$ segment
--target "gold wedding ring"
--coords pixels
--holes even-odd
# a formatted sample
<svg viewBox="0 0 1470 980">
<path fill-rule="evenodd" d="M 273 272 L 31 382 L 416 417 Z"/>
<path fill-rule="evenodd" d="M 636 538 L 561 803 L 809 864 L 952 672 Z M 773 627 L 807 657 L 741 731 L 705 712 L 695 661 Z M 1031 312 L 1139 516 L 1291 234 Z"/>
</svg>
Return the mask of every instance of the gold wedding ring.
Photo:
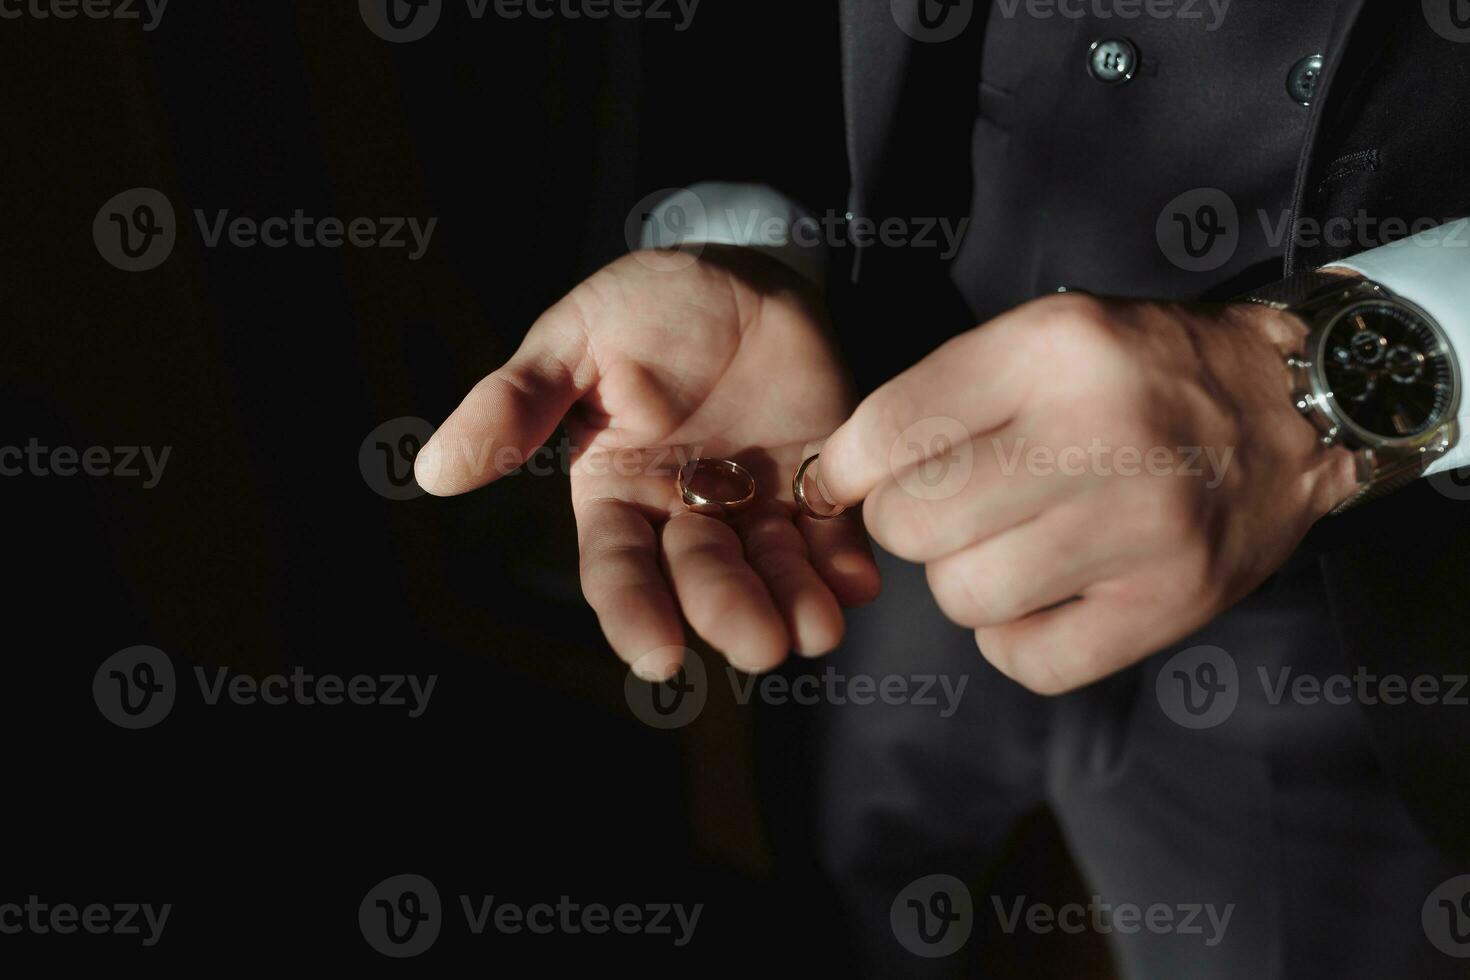
<svg viewBox="0 0 1470 980">
<path fill-rule="evenodd" d="M 809 472 L 810 468 L 817 460 L 820 454 L 814 454 L 802 462 L 793 479 L 793 494 L 803 513 L 815 520 L 828 520 L 838 517 L 847 510 L 844 506 L 828 503 L 817 480 L 816 474 Z M 813 504 L 813 500 L 821 502 L 824 506 L 821 510 Z"/>
<path fill-rule="evenodd" d="M 754 499 L 756 491 L 755 479 L 743 466 L 730 460 L 699 457 L 685 463 L 679 470 L 677 479 L 682 501 L 691 507 L 708 507 L 715 506 L 730 509 L 739 508 Z"/>
</svg>

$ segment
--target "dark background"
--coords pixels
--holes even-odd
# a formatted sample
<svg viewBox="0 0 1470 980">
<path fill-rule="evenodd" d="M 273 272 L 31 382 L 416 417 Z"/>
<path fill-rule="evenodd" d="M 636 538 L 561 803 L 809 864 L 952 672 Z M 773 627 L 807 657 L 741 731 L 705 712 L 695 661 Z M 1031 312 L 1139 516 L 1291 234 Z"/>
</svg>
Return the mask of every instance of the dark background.
<svg viewBox="0 0 1470 980">
<path fill-rule="evenodd" d="M 133 20 L 0 21 L 5 97 L 0 414 L 4 445 L 172 447 L 164 478 L 4 478 L 9 632 L 3 685 L 5 778 L 0 901 L 173 903 L 159 947 L 116 936 L 0 936 L 0 963 L 79 956 L 204 964 L 387 964 L 361 940 L 355 913 L 365 891 L 390 874 L 425 874 L 452 908 L 438 944 L 410 968 L 439 970 L 461 954 L 485 965 L 851 972 L 833 899 L 810 871 L 796 771 L 752 763 L 787 752 L 717 685 L 700 720 L 677 734 L 642 725 L 624 703 L 624 674 L 580 598 L 565 476 L 515 476 L 463 499 L 388 501 L 358 471 L 357 448 L 379 423 L 409 415 L 439 422 L 473 383 L 507 357 L 538 312 L 623 250 L 628 209 L 644 194 L 702 179 L 771 179 L 819 210 L 843 208 L 845 180 L 835 4 L 704 0 L 687 32 L 666 21 L 473 20 L 454 2 L 428 39 L 392 46 L 366 30 L 355 4 L 172 3 L 152 33 Z M 704 903 L 693 944 L 677 951 L 668 936 L 468 936 L 456 923 L 459 893 L 517 902 Z M 390 707 L 204 706 L 193 687 L 193 666 L 263 676 L 278 672 L 438 675 L 429 710 L 419 719 Z M 401 249 L 206 248 L 193 227 L 192 208 L 263 218 L 274 215 L 438 217 L 428 254 L 410 263 Z M 102 717 L 90 696 L 93 674 L 108 655 L 139 643 L 166 650 L 185 683 L 171 716 L 147 731 L 122 731 Z M 179 244 L 159 269 L 127 274 L 100 258 L 90 230 L 103 201 L 139 185 L 162 190 L 179 214 Z"/>
</svg>

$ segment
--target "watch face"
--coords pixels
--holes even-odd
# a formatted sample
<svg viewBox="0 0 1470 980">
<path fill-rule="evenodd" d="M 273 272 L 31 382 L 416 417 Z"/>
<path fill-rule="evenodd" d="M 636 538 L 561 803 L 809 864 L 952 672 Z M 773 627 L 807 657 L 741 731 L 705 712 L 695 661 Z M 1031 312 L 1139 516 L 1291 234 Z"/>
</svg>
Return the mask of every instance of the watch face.
<svg viewBox="0 0 1470 980">
<path fill-rule="evenodd" d="M 1456 377 L 1450 353 L 1433 326 L 1412 310 L 1394 303 L 1378 302 L 1350 309 L 1334 323 L 1324 338 L 1321 352 L 1324 378 L 1338 408 L 1352 423 L 1374 436 L 1384 439 L 1409 439 L 1439 427 L 1452 410 Z"/>
</svg>

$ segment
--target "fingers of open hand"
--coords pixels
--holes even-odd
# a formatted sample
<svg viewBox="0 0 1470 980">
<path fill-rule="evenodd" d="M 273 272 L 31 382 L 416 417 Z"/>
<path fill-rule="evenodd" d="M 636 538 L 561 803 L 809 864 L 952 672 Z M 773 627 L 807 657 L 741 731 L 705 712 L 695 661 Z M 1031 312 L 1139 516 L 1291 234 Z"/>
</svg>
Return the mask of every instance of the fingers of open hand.
<svg viewBox="0 0 1470 980">
<path fill-rule="evenodd" d="M 615 653 L 647 680 L 663 680 L 673 675 L 681 664 L 681 648 L 685 638 L 677 604 L 662 572 L 656 530 L 635 504 L 603 497 L 578 506 L 581 580 L 584 594 L 599 618 L 600 625 Z"/>
<path fill-rule="evenodd" d="M 738 668 L 754 673 L 769 670 L 782 662 L 790 646 L 788 630 L 763 580 L 746 560 L 740 538 L 732 527 L 716 517 L 688 511 L 670 518 L 662 530 L 662 552 L 670 583 L 687 620 L 696 633 L 722 653 Z"/>
<path fill-rule="evenodd" d="M 853 607 L 867 604 L 877 597 L 880 587 L 880 576 L 860 511 L 851 510 L 839 517 L 828 520 L 814 520 L 804 516 L 797 518 L 797 525 L 806 541 L 811 564 L 842 606 Z"/>
<path fill-rule="evenodd" d="M 748 562 L 764 582 L 783 619 L 794 649 L 800 654 L 813 656 L 831 651 L 840 642 L 844 627 L 843 615 L 833 592 L 811 561 L 808 544 L 785 507 L 768 506 L 740 515 L 735 524 Z"/>
</svg>

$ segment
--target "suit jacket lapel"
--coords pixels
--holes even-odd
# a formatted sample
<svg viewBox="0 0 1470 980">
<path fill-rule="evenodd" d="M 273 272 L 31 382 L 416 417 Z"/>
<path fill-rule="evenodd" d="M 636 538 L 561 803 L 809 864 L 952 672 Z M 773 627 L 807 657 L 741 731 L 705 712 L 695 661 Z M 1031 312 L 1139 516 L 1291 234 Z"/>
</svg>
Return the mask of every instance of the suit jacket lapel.
<svg viewBox="0 0 1470 980">
<path fill-rule="evenodd" d="M 1316 159 L 1324 121 L 1331 99 L 1333 84 L 1339 73 L 1353 31 L 1367 0 L 1341 0 L 1326 49 L 1324 69 L 1312 101 L 1311 114 L 1297 169 L 1291 201 L 1292 221 L 1289 226 L 1295 230 L 1306 206 L 1313 174 L 1319 172 L 1321 161 Z M 1287 244 L 1285 259 L 1286 275 L 1295 273 L 1297 245 L 1294 234 Z"/>
</svg>

